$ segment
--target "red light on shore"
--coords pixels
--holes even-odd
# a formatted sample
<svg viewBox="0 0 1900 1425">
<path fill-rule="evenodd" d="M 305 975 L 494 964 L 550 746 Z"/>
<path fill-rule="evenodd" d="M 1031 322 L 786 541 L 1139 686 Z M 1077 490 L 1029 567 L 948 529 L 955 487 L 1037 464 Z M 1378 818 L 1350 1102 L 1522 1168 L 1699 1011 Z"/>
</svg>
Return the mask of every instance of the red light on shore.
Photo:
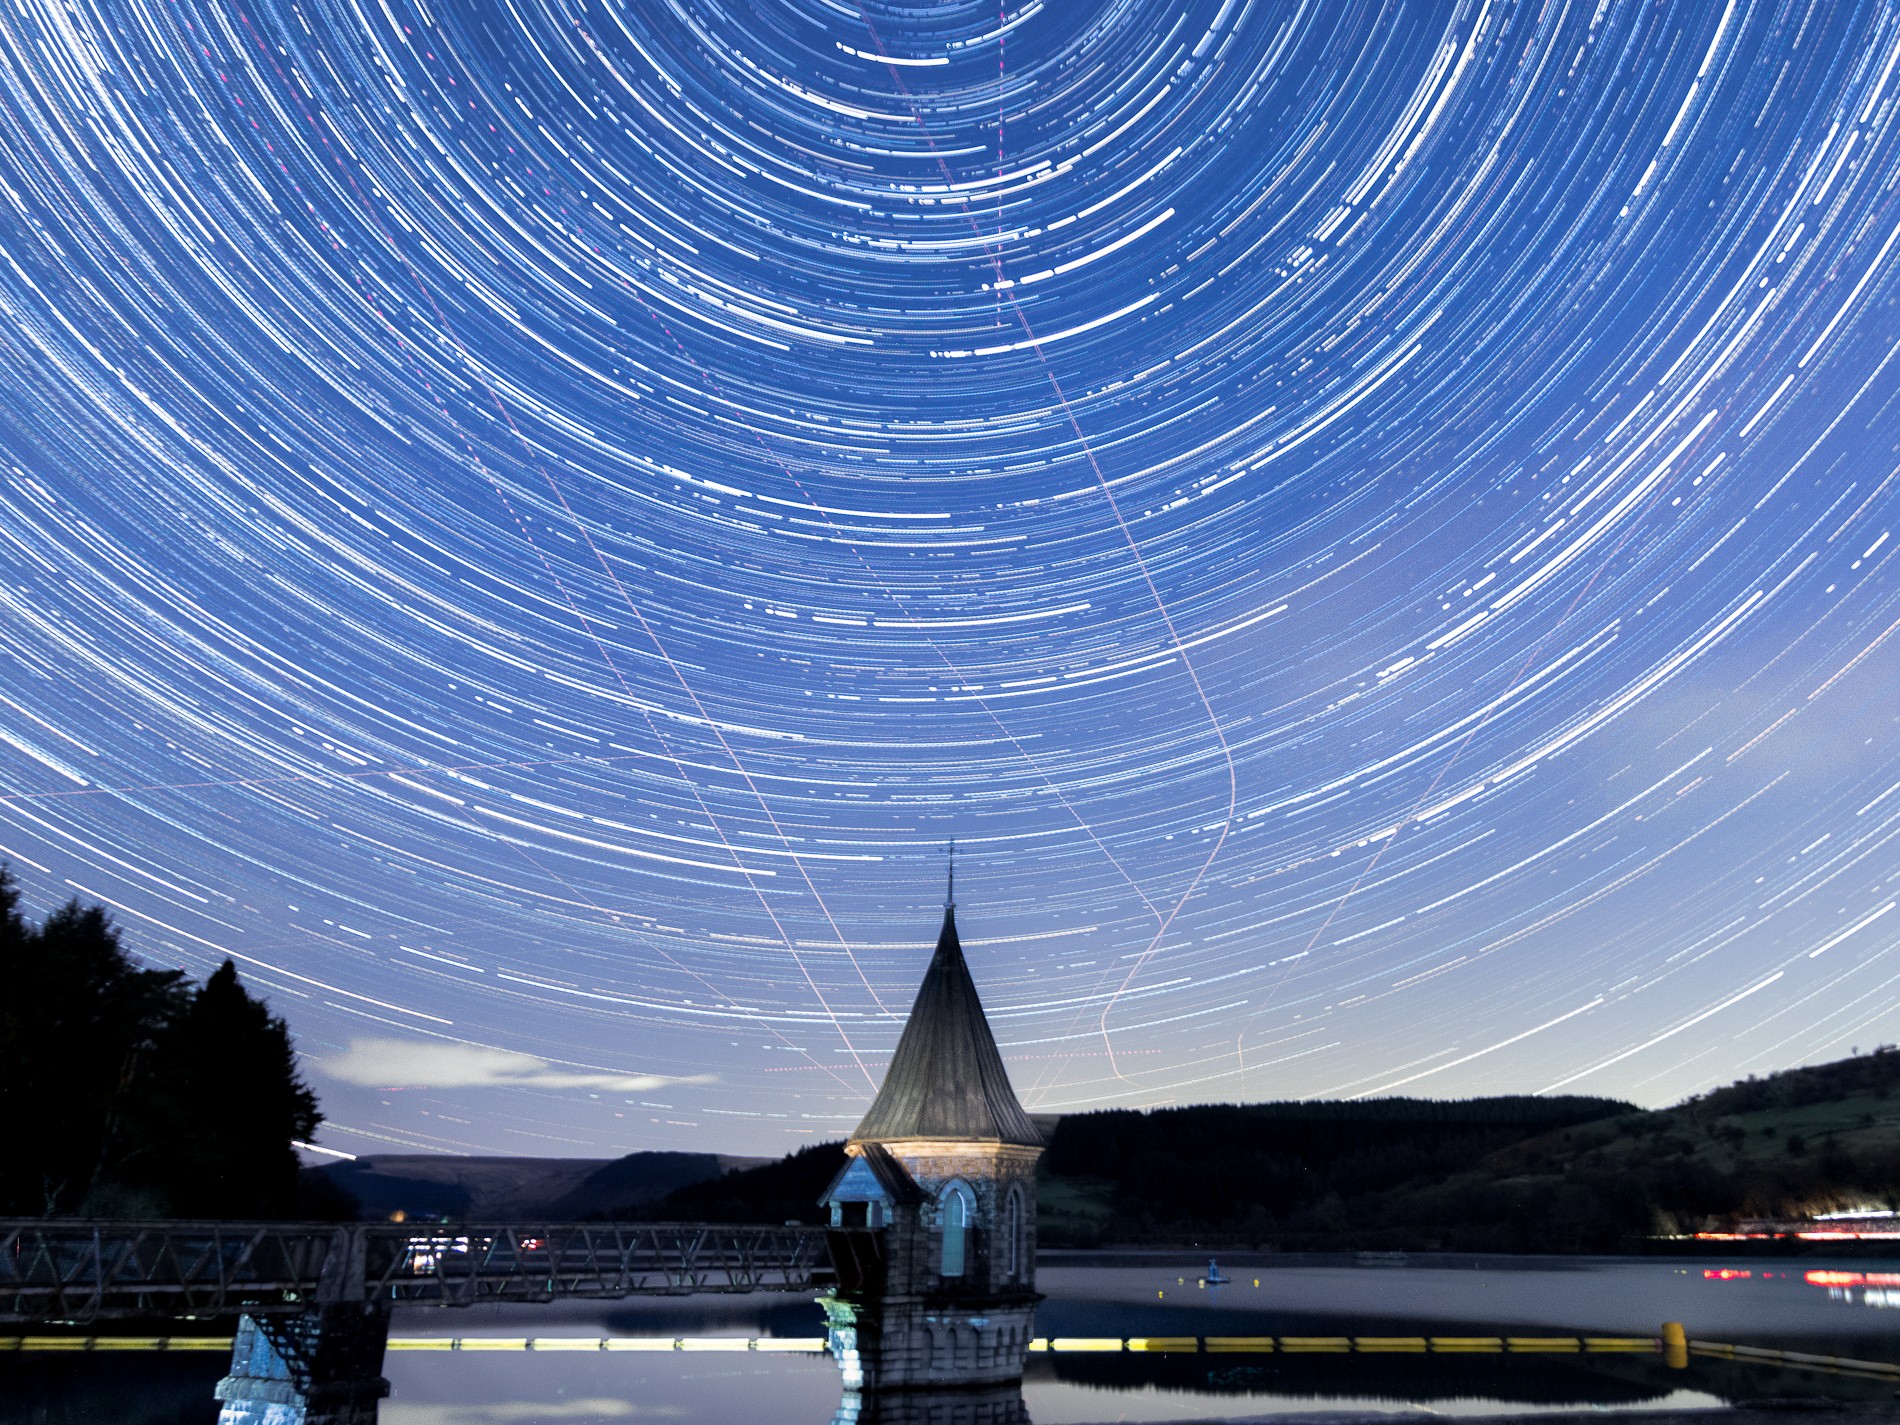
<svg viewBox="0 0 1900 1425">
<path fill-rule="evenodd" d="M 1890 1230 L 1874 1231 L 1864 1231 L 1818 1230 L 1820 1231 L 1802 1231 L 1795 1234 L 1800 1240 L 1821 1241 L 1855 1241 L 1900 1240 L 1900 1232 Z"/>
<path fill-rule="evenodd" d="M 1804 1281 L 1811 1285 L 1827 1287 L 1866 1286 L 1885 1288 L 1900 1286 L 1900 1273 L 1866 1273 L 1838 1270 L 1811 1270 L 1804 1274 Z"/>
</svg>

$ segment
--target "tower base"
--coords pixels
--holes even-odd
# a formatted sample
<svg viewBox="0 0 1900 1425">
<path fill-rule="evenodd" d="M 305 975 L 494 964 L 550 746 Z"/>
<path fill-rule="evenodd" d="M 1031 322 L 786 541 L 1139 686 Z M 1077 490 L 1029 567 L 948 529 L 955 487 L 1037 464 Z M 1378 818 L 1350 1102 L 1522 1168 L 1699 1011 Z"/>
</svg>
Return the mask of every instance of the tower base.
<svg viewBox="0 0 1900 1425">
<path fill-rule="evenodd" d="M 867 1298 L 838 1295 L 818 1299 L 827 1316 L 827 1347 L 839 1366 L 847 1393 L 869 1395 L 892 1391 L 941 1390 L 1014 1384 L 1021 1380 L 1039 1297 L 1027 1296 L 963 1303 L 887 1297 Z"/>
</svg>

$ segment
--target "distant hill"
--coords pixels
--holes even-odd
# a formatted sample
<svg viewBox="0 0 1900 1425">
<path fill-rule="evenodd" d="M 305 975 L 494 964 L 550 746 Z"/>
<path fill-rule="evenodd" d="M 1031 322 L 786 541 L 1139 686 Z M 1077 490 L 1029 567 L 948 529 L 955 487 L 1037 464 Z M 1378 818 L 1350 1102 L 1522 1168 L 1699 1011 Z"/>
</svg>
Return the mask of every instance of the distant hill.
<svg viewBox="0 0 1900 1425">
<path fill-rule="evenodd" d="M 400 1212 L 409 1218 L 577 1220 L 628 1211 L 688 1185 L 712 1179 L 731 1169 L 757 1165 L 764 1160 L 703 1153 L 639 1152 L 617 1159 L 557 1159 L 423 1155 L 378 1155 L 303 1170 L 322 1183 L 306 1197 L 341 1194 L 361 1220 L 382 1220 Z"/>
<path fill-rule="evenodd" d="M 1606 1098 L 1521 1096 L 1449 1101 L 1411 1099 L 1223 1105 L 1070 1114 L 1043 1124 L 1049 1140 L 1039 1183 L 1039 1234 L 1043 1247 L 1186 1242 L 1309 1250 L 1630 1251 L 1654 1235 L 1724 1228 L 1750 1217 L 1791 1217 L 1872 1204 L 1900 1208 L 1900 1053 L 1886 1047 L 1868 1055 L 1743 1081 L 1656 1112 Z M 785 1159 L 696 1182 L 625 1212 L 653 1220 L 818 1222 L 817 1198 L 843 1160 L 841 1142 L 810 1146 Z"/>
<path fill-rule="evenodd" d="M 1886 1047 L 1872 1054 L 1743 1081 L 1652 1113 L 1610 1100 L 1489 1099 L 1430 1106 L 1441 1120 L 1403 1121 L 1426 1107 L 1417 1101 L 1162 1110 L 1140 1115 L 1079 1115 L 1064 1119 L 1049 1147 L 1042 1219 L 1044 1245 L 1170 1240 L 1272 1244 L 1288 1249 L 1441 1249 L 1519 1251 L 1613 1251 L 1635 1249 L 1652 1236 L 1731 1228 L 1750 1217 L 1790 1218 L 1872 1204 L 1900 1208 L 1900 1053 Z M 1536 1104 L 1565 1105 L 1571 1121 L 1536 1128 Z"/>
<path fill-rule="evenodd" d="M 608 1215 L 652 1221 L 731 1222 L 779 1224 L 785 1222 L 819 1223 L 823 1218 L 817 1201 L 845 1162 L 844 1145 L 840 1140 L 808 1146 L 776 1161 L 731 1169 L 718 1177 L 683 1186 L 660 1198 Z"/>
<path fill-rule="evenodd" d="M 1330 1238 L 1354 1218 L 1346 1204 L 1366 1202 L 1459 1172 L 1500 1150 L 1562 1130 L 1639 1111 L 1631 1104 L 1602 1098 L 1517 1096 L 1451 1101 L 1394 1098 L 1352 1102 L 1316 1101 L 1105 1111 L 1065 1116 L 1056 1127 L 1044 1159 L 1046 1208 L 1040 1226 L 1044 1246 L 1218 1236 L 1260 1240 L 1310 1230 Z"/>
</svg>

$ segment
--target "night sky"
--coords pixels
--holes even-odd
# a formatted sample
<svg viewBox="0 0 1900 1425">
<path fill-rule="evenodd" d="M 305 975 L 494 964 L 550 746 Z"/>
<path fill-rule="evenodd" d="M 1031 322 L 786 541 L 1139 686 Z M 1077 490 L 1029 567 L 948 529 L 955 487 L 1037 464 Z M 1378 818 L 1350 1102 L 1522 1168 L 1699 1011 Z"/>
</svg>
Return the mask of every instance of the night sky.
<svg viewBox="0 0 1900 1425">
<path fill-rule="evenodd" d="M 335 1149 L 610 1154 L 651 1146 L 773 1153 L 851 1128 L 881 1073 L 935 936 L 951 837 L 963 940 L 1020 1093 L 1033 1110 L 1307 1096 L 1591 1091 L 1659 1104 L 1731 1079 L 1900 1039 L 1900 588 L 1890 531 L 1900 510 L 1900 13 L 1890 4 L 1699 0 L 930 4 L 697 0 L 26 0 L 0 13 L 0 833 L 34 916 L 72 895 L 108 904 L 139 957 L 202 975 L 228 954 L 295 1031 Z"/>
</svg>

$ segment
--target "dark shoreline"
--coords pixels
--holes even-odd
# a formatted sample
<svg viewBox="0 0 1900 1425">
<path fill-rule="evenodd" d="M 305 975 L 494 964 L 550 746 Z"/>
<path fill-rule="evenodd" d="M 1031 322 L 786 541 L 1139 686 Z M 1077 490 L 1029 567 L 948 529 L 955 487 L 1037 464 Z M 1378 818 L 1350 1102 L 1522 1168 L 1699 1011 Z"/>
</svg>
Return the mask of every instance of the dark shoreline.
<svg viewBox="0 0 1900 1425">
<path fill-rule="evenodd" d="M 1723 1259 L 1837 1261 L 1900 1258 L 1900 1241 L 1759 1242 L 1669 1239 L 1620 1251 L 1536 1251 L 1415 1248 L 1361 1248 L 1223 1243 L 1217 1240 L 1105 1244 L 1087 1247 L 1053 1246 L 1037 1250 L 1037 1263 L 1055 1265 L 1087 1263 L 1141 1265 L 1164 1258 L 1211 1259 L 1261 1265 L 1297 1260 L 1305 1264 L 1373 1267 L 1413 1265 L 1498 1267 L 1513 1260 L 1551 1266 L 1567 1261 L 1652 1263 L 1672 1259 L 1701 1262 Z"/>
</svg>

